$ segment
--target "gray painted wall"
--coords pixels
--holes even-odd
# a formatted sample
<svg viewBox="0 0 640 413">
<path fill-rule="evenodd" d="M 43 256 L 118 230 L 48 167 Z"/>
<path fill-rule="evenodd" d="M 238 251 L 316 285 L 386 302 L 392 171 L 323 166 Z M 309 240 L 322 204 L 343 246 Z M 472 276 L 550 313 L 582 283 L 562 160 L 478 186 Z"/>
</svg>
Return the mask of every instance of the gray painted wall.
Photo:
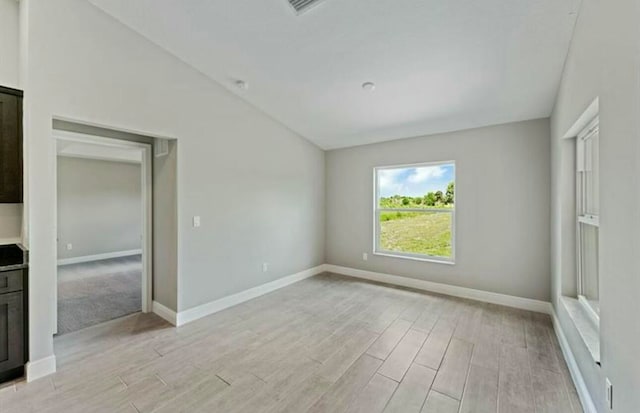
<svg viewBox="0 0 640 413">
<path fill-rule="evenodd" d="M 70 258 L 141 249 L 142 217 L 141 166 L 138 164 L 66 157 L 57 158 L 58 216 L 58 259 Z M 73 250 L 65 249 L 68 243 L 72 244 Z"/>
<path fill-rule="evenodd" d="M 13 243 L 21 239 L 22 224 L 23 204 L 0 204 L 0 244 L 9 243 Z"/>
<path fill-rule="evenodd" d="M 18 1 L 14 0 L 0 0 L 0 85 L 14 88 L 18 87 L 18 74 L 19 60 L 18 55 L 19 48 L 18 44 L 19 34 L 19 10 Z"/>
<path fill-rule="evenodd" d="M 30 61 L 23 74 L 29 94 L 25 109 L 29 114 L 25 125 L 29 168 L 28 243 L 33 253 L 30 266 L 30 359 L 37 360 L 54 354 L 52 342 L 55 275 L 55 216 L 48 206 L 53 202 L 55 191 L 50 168 L 53 149 L 51 119 L 53 115 L 144 135 L 177 138 L 177 215 L 178 253 L 177 260 L 177 310 L 185 310 L 324 263 L 325 154 L 322 150 L 254 108 L 227 90 L 82 0 L 31 1 L 23 0 L 20 5 L 26 25 L 25 57 Z M 195 229 L 190 225 L 193 215 L 201 215 L 202 227 Z M 270 263 L 269 273 L 262 273 L 262 262 Z"/>
<path fill-rule="evenodd" d="M 549 150 L 549 123 L 547 119 L 522 122 L 337 150 L 327 152 L 327 224 L 326 251 L 328 263 L 524 297 L 548 301 L 550 297 L 549 284 L 549 192 L 550 181 Z M 456 262 L 454 266 L 372 255 L 373 233 L 373 167 L 445 160 L 456 160 Z M 369 252 L 369 261 L 362 261 L 362 252 Z"/>
<path fill-rule="evenodd" d="M 18 2 L 14 0 L 0 0 L 0 86 L 18 87 L 18 39 L 19 35 L 18 26 Z M 22 237 L 22 221 L 23 209 L 22 204 L 0 204 L 0 244 L 10 242 L 14 242 Z"/>
<path fill-rule="evenodd" d="M 637 250 L 640 243 L 640 187 L 638 181 L 640 174 L 640 26 L 640 4 L 634 0 L 624 0 L 613 3 L 594 0 L 583 0 L 552 119 L 552 242 L 552 301 L 590 392 L 600 412 L 608 411 L 604 402 L 605 377 L 610 377 L 614 387 L 614 412 L 640 412 L 640 359 L 637 355 L 640 341 L 640 299 L 640 255 Z M 567 177 L 572 171 L 571 145 L 561 139 L 564 134 L 596 97 L 600 99 L 600 210 L 600 240 L 601 368 L 595 365 L 560 301 L 561 294 L 575 295 L 573 201 L 568 186 L 571 181 Z"/>
<path fill-rule="evenodd" d="M 177 202 L 178 198 L 177 191 L 177 156 L 178 146 L 176 141 L 169 141 L 169 155 L 161 157 L 154 157 L 153 164 L 154 181 L 153 190 L 153 248 L 154 252 L 153 269 L 153 299 L 158 302 L 175 311 L 178 307 L 178 279 L 178 228 L 177 223 L 178 217 Z"/>
</svg>

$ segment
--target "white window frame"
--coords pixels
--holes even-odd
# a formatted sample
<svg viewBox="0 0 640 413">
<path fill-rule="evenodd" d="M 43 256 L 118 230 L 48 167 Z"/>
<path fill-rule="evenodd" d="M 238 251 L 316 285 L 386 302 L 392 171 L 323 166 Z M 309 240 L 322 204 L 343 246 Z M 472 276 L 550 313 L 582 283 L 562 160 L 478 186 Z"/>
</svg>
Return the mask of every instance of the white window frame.
<svg viewBox="0 0 640 413">
<path fill-rule="evenodd" d="M 582 240 L 581 225 L 588 225 L 598 229 L 598 245 L 599 243 L 599 215 L 588 213 L 584 210 L 586 199 L 585 183 L 583 178 L 584 172 L 579 170 L 578 165 L 580 156 L 584 156 L 580 149 L 581 142 L 591 137 L 598 132 L 598 146 L 599 144 L 599 117 L 596 116 L 577 136 L 576 141 L 576 254 L 577 296 L 579 301 L 588 317 L 597 325 L 599 325 L 599 309 L 594 307 L 584 294 L 584 283 L 582 271 L 583 260 L 582 257 Z M 598 268 L 598 284 L 600 281 L 600 274 Z M 600 289 L 598 286 L 598 302 Z M 599 156 L 599 146 L 598 148 L 598 158 Z"/>
<path fill-rule="evenodd" d="M 373 174 L 374 193 L 373 202 L 373 255 L 398 258 L 443 264 L 454 265 L 456 256 L 455 251 L 456 241 L 456 213 L 458 197 L 457 179 L 456 175 L 457 171 L 456 162 L 452 160 L 447 161 L 428 162 L 418 163 L 383 166 L 373 167 Z M 379 200 L 378 171 L 382 170 L 395 169 L 415 168 L 439 165 L 453 165 L 453 181 L 455 186 L 454 199 L 454 206 L 450 209 L 426 208 L 380 208 Z M 382 211 L 417 212 L 426 212 L 451 213 L 451 257 L 445 257 L 432 255 L 411 253 L 384 250 L 380 246 L 380 221 L 379 216 Z"/>
</svg>

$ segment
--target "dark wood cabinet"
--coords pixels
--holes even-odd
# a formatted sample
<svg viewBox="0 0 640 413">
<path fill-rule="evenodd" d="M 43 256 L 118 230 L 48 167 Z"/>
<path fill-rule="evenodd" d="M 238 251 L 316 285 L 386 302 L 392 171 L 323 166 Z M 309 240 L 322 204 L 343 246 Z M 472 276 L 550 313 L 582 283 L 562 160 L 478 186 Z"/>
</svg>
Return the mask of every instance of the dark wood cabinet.
<svg viewBox="0 0 640 413">
<path fill-rule="evenodd" d="M 28 353 L 27 332 L 27 292 L 28 268 L 22 268 L 0 272 L 0 383 L 23 376 Z"/>
<path fill-rule="evenodd" d="M 23 92 L 15 89 L 0 87 L 0 203 L 23 203 L 23 148 L 22 125 L 22 106 Z"/>
<path fill-rule="evenodd" d="M 24 365 L 24 328 L 23 295 L 22 291 L 4 294 L 0 294 L 0 372 L 10 372 Z"/>
<path fill-rule="evenodd" d="M 8 245 L 0 245 L 0 382 L 23 376 L 28 351 L 28 252 L 21 244 L 10 244 Z"/>
</svg>

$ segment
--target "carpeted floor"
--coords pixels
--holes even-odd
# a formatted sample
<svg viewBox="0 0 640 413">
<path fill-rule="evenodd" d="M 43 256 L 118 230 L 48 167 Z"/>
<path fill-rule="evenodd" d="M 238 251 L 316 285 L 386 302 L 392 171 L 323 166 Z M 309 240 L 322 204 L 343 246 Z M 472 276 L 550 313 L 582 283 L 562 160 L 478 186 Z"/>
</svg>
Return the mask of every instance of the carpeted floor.
<svg viewBox="0 0 640 413">
<path fill-rule="evenodd" d="M 141 255 L 84 263 L 67 265 L 58 267 L 58 335 L 78 330 L 129 314 L 141 311 Z"/>
</svg>

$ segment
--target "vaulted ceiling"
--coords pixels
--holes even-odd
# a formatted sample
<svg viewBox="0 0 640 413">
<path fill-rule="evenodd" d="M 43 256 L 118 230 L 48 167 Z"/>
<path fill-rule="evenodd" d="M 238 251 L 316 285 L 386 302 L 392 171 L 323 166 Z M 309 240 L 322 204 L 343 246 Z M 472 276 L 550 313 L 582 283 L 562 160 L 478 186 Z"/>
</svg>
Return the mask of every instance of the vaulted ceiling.
<svg viewBox="0 0 640 413">
<path fill-rule="evenodd" d="M 553 106 L 579 5 L 579 0 L 324 0 L 298 16 L 286 0 L 90 0 L 93 4 L 306 138 L 325 148 L 342 147 L 549 116 Z M 375 82 L 375 90 L 369 91 L 361 88 L 364 82 Z M 237 88 L 236 80 L 246 81 L 248 88 Z"/>
</svg>

